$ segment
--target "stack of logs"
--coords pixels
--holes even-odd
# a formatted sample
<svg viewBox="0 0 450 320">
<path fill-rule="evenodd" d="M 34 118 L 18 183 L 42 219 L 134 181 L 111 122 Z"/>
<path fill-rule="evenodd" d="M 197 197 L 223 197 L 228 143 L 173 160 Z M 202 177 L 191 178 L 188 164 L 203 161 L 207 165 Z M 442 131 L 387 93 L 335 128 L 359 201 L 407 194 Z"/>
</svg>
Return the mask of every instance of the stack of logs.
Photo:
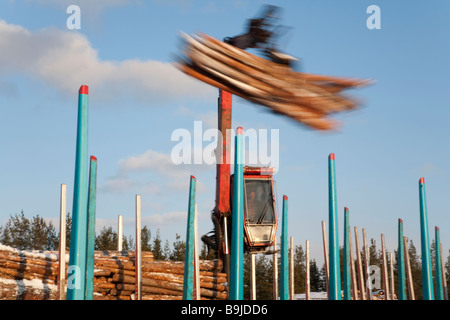
<svg viewBox="0 0 450 320">
<path fill-rule="evenodd" d="M 42 252 L 32 251 L 22 251 L 0 245 L 0 299 L 47 299 L 52 300 L 57 299 L 58 253 L 46 251 Z M 94 262 L 94 300 L 134 300 L 135 284 L 135 259 L 134 251 L 96 251 Z M 171 300 L 182 299 L 183 287 L 184 262 L 178 262 L 154 260 L 152 252 L 142 252 L 142 300 Z M 200 274 L 200 299 L 227 299 L 227 281 L 226 274 L 219 272 L 222 268 L 221 260 L 200 260 L 199 264 Z M 66 269 L 69 261 L 69 255 L 66 253 Z M 41 285 L 36 287 L 36 282 Z"/>
</svg>

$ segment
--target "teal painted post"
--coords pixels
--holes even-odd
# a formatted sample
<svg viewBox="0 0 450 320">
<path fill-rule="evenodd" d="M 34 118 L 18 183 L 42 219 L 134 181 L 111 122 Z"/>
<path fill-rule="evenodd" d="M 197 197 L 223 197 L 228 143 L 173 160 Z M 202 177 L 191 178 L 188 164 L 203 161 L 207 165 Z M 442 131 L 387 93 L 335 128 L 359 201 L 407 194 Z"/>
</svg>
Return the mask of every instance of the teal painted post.
<svg viewBox="0 0 450 320">
<path fill-rule="evenodd" d="M 435 230 L 435 244 L 436 252 L 435 256 L 436 262 L 435 264 L 436 268 L 436 300 L 444 300 L 443 284 L 442 269 L 441 263 L 440 244 L 440 232 L 438 227 L 436 225 Z"/>
<path fill-rule="evenodd" d="M 405 265 L 404 255 L 403 232 L 403 223 L 402 219 L 398 219 L 398 250 L 397 254 L 398 268 L 398 299 L 401 300 L 407 300 L 406 288 Z"/>
<path fill-rule="evenodd" d="M 423 299 L 426 300 L 434 300 L 433 284 L 432 275 L 429 240 L 428 231 L 427 211 L 426 204 L 426 198 L 424 178 L 422 177 L 419 181 L 420 218 L 421 236 L 421 242 L 422 264 L 422 277 Z"/>
<path fill-rule="evenodd" d="M 74 185 L 71 234 L 70 256 L 68 268 L 67 289 L 66 300 L 84 300 L 85 295 L 86 254 L 87 246 L 86 242 L 87 238 L 87 222 L 88 188 L 88 97 L 88 86 L 82 85 L 79 90 L 78 111 L 77 134 Z"/>
<path fill-rule="evenodd" d="M 344 267 L 343 281 L 344 289 L 344 300 L 352 300 L 351 291 L 351 260 L 350 252 L 349 219 L 349 211 L 347 207 L 345 207 L 344 210 Z"/>
<path fill-rule="evenodd" d="M 93 300 L 93 291 L 94 269 L 95 236 L 95 227 L 96 205 L 96 190 L 97 168 L 97 158 L 91 155 L 90 162 L 89 189 L 88 194 L 88 211 L 87 240 L 87 257 L 86 262 L 87 266 L 86 277 L 86 300 Z"/>
<path fill-rule="evenodd" d="M 189 203 L 188 208 L 188 216 L 187 223 L 186 240 L 185 259 L 184 272 L 183 295 L 183 300 L 193 300 L 194 294 L 194 256 L 195 234 L 194 226 L 195 220 L 195 206 L 196 184 L 196 180 L 194 176 L 191 176 L 190 181 Z"/>
<path fill-rule="evenodd" d="M 329 167 L 328 165 L 329 173 L 329 300 L 341 300 L 341 292 L 340 269 L 339 239 L 338 232 L 337 204 L 336 195 L 335 159 L 334 152 L 329 155 Z"/>
<path fill-rule="evenodd" d="M 281 245 L 280 282 L 280 300 L 289 300 L 289 263 L 288 256 L 289 252 L 288 243 L 288 198 L 285 194 L 283 198 L 282 225 Z"/>
<path fill-rule="evenodd" d="M 230 276 L 229 299 L 232 300 L 243 300 L 243 258 L 244 246 L 243 239 L 244 235 L 243 222 L 243 205 L 244 197 L 243 164 L 244 160 L 243 153 L 243 129 L 239 126 L 236 131 L 235 144 L 235 152 L 234 173 L 233 190 L 232 219 L 230 265 Z"/>
</svg>

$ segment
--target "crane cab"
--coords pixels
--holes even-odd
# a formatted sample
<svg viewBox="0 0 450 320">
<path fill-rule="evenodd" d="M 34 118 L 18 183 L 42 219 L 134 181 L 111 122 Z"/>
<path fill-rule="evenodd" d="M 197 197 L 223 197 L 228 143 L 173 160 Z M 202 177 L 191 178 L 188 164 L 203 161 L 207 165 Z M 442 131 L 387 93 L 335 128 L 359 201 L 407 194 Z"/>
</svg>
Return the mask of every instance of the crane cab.
<svg viewBox="0 0 450 320">
<path fill-rule="evenodd" d="M 275 169 L 268 167 L 250 167 L 246 166 L 244 169 L 244 206 L 243 210 L 244 216 L 244 241 L 246 252 L 264 252 L 268 247 L 273 245 L 275 240 L 277 227 L 277 221 L 275 197 L 273 175 Z"/>
</svg>

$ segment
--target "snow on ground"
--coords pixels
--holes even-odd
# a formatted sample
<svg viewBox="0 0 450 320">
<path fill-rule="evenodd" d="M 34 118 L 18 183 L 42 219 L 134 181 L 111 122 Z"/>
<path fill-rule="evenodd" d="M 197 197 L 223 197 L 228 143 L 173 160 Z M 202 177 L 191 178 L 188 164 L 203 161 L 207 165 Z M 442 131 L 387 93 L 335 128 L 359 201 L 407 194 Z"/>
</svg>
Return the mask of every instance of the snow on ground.
<svg viewBox="0 0 450 320">
<path fill-rule="evenodd" d="M 58 254 L 57 252 L 53 252 L 36 250 L 21 250 L 8 246 L 1 244 L 0 245 L 0 251 L 8 251 L 18 255 L 29 257 L 29 258 L 42 259 L 53 261 L 58 261 Z M 66 260 L 68 263 L 70 255 L 66 254 Z"/>
<path fill-rule="evenodd" d="M 310 292 L 310 300 L 328 300 L 327 296 L 327 292 Z M 299 294 L 295 294 L 294 296 L 294 300 L 305 300 L 305 293 L 301 293 Z"/>
</svg>

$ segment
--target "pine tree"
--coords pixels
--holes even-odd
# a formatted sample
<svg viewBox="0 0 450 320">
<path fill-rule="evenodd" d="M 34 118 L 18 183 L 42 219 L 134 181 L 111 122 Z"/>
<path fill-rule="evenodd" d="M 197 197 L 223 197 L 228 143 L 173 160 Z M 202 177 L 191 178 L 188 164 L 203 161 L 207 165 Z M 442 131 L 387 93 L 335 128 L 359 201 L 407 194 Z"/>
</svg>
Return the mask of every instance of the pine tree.
<svg viewBox="0 0 450 320">
<path fill-rule="evenodd" d="M 58 237 L 55 228 L 51 222 L 48 223 L 38 215 L 34 217 L 30 220 L 24 216 L 23 209 L 20 214 L 16 214 L 10 217 L 6 224 L 0 230 L 0 242 L 6 245 L 22 250 L 55 250 L 58 246 Z"/>
<path fill-rule="evenodd" d="M 185 241 L 181 240 L 181 239 L 180 235 L 176 234 L 176 239 L 173 244 L 173 250 L 170 256 L 170 260 L 175 261 L 184 261 L 185 259 L 185 254 L 186 246 Z"/>
<path fill-rule="evenodd" d="M 325 262 L 320 270 L 319 290 L 317 291 L 322 292 L 326 292 L 327 290 L 327 280 L 326 269 Z"/>
<path fill-rule="evenodd" d="M 295 245 L 294 258 L 294 293 L 306 292 L 305 291 L 305 287 L 306 267 L 305 263 L 306 259 L 304 251 L 301 245 L 297 245 L 296 247 Z"/>
<path fill-rule="evenodd" d="M 124 234 L 122 237 L 122 250 L 126 250 L 124 251 L 130 250 L 135 251 L 135 245 L 133 239 L 133 238 L 130 234 L 127 238 Z"/>
<path fill-rule="evenodd" d="M 267 255 L 261 254 L 257 254 L 255 258 L 256 286 L 256 299 L 261 300 L 269 300 L 273 299 L 273 267 L 272 258 L 269 259 Z"/>
<path fill-rule="evenodd" d="M 58 246 L 58 236 L 56 235 L 56 231 L 52 223 L 47 224 L 43 218 L 38 215 L 34 217 L 30 223 L 30 239 L 33 249 L 38 250 L 55 250 Z"/>
<path fill-rule="evenodd" d="M 160 230 L 158 229 L 156 233 L 156 235 L 153 241 L 153 246 L 152 244 L 153 252 L 153 256 L 155 260 L 166 260 L 166 258 L 164 255 L 162 248 L 162 243 L 160 235 Z"/>
<path fill-rule="evenodd" d="M 151 252 L 152 251 L 151 240 L 151 233 L 150 229 L 146 226 L 145 225 L 142 229 L 141 234 L 141 243 L 142 251 L 147 251 Z"/>
<path fill-rule="evenodd" d="M 32 249 L 32 245 L 30 241 L 30 221 L 25 217 L 23 209 L 20 214 L 15 214 L 14 216 L 10 216 L 10 218 L 5 225 L 0 239 L 1 243 L 22 250 L 28 250 Z"/>
<path fill-rule="evenodd" d="M 117 240 L 118 236 L 116 232 L 114 231 L 110 225 L 107 229 L 104 225 L 99 235 L 95 237 L 95 250 L 117 250 Z"/>
<path fill-rule="evenodd" d="M 320 272 L 315 259 L 312 259 L 310 262 L 310 291 L 313 292 L 320 292 L 321 290 L 321 285 Z"/>
<path fill-rule="evenodd" d="M 444 270 L 446 278 L 446 283 L 447 293 L 449 293 L 448 289 L 450 284 L 450 250 L 449 248 L 448 255 L 446 261 L 445 263 L 444 261 L 445 270 Z M 445 297 L 445 293 L 444 291 L 444 295 Z"/>
<path fill-rule="evenodd" d="M 422 300 L 423 298 L 422 285 L 422 272 L 421 261 L 417 253 L 417 251 L 414 245 L 412 240 L 410 240 L 408 246 L 408 251 L 409 257 L 412 276 L 414 291 L 416 300 Z"/>
<path fill-rule="evenodd" d="M 169 241 L 166 239 L 163 250 L 163 255 L 168 259 L 170 259 L 170 256 L 171 254 Z"/>
<path fill-rule="evenodd" d="M 70 247 L 71 230 L 72 222 L 72 218 L 70 213 L 68 212 L 66 215 L 66 249 L 69 249 Z"/>
</svg>

